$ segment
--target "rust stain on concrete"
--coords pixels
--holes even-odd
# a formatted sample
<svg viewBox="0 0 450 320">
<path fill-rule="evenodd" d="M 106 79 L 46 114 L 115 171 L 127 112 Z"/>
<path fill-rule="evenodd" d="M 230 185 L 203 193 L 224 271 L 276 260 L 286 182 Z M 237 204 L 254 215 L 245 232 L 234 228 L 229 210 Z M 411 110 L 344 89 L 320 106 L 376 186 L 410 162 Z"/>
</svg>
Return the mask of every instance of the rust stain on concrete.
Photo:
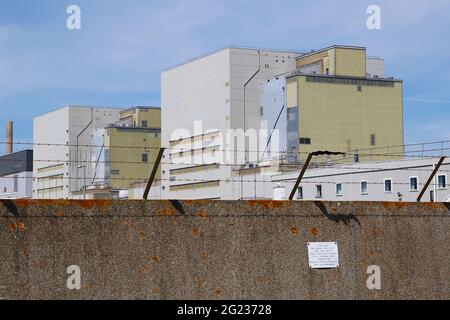
<svg viewBox="0 0 450 320">
<path fill-rule="evenodd" d="M 310 230 L 310 233 L 314 236 L 316 236 L 318 233 L 318 229 L 316 227 L 312 227 Z"/>
<path fill-rule="evenodd" d="M 221 295 L 222 294 L 222 290 L 220 288 L 216 288 L 218 289 L 215 289 L 214 294 L 217 295 Z"/>
<path fill-rule="evenodd" d="M 384 201 L 386 202 L 382 202 L 383 206 L 388 207 L 393 207 L 399 209 L 400 209 L 408 205 L 408 203 L 406 202 L 390 202 Z"/>
<path fill-rule="evenodd" d="M 259 205 L 265 207 L 266 209 L 270 209 L 279 208 L 283 207 L 286 202 L 284 201 L 263 200 L 262 200 L 249 200 L 247 201 L 249 205 L 254 206 Z"/>
<path fill-rule="evenodd" d="M 291 230 L 291 234 L 294 238 L 295 237 L 298 235 L 298 228 L 296 226 L 292 226 L 294 227 L 291 227 L 290 232 Z"/>
<path fill-rule="evenodd" d="M 142 273 L 148 273 L 148 268 L 146 265 L 142 267 L 141 272 Z"/>
<path fill-rule="evenodd" d="M 261 275 L 259 275 L 256 279 L 256 281 L 258 284 L 262 284 L 264 281 L 264 277 Z"/>
<path fill-rule="evenodd" d="M 110 206 L 113 202 L 113 200 L 106 200 L 108 199 L 100 200 L 102 199 L 96 200 L 61 200 L 63 199 L 57 200 L 38 200 L 20 199 L 15 201 L 16 205 L 24 208 L 38 206 L 54 206 L 71 207 L 76 206 L 85 209 L 92 209 L 95 207 L 106 207 Z"/>
<path fill-rule="evenodd" d="M 85 209 L 91 209 L 95 207 L 100 207 L 105 208 L 103 207 L 108 207 L 113 203 L 112 200 L 69 200 L 69 205 L 72 204 L 73 204 Z"/>
<path fill-rule="evenodd" d="M 211 201 L 207 200 L 183 200 L 182 202 L 188 205 L 197 204 L 207 204 Z"/>
<path fill-rule="evenodd" d="M 170 216 L 174 216 L 175 214 L 175 209 L 172 207 L 167 207 L 163 209 L 159 212 L 160 217 L 161 216 L 166 216 L 164 217 Z"/>
<path fill-rule="evenodd" d="M 25 224 L 21 222 L 17 222 L 19 223 L 13 223 L 9 224 L 9 227 L 11 231 L 15 231 L 17 230 L 23 232 L 26 230 Z"/>
<path fill-rule="evenodd" d="M 152 290 L 152 294 L 159 294 L 161 292 L 160 288 L 153 288 Z"/>
<path fill-rule="evenodd" d="M 199 217 L 206 218 L 207 218 L 209 214 L 208 213 L 206 210 L 201 210 L 200 211 L 199 210 L 197 214 Z"/>
<path fill-rule="evenodd" d="M 198 228 L 193 228 L 192 233 L 194 236 L 199 237 L 200 237 L 200 229 Z"/>
<path fill-rule="evenodd" d="M 64 211 L 59 211 L 55 214 L 59 217 L 64 217 L 65 214 Z"/>
</svg>

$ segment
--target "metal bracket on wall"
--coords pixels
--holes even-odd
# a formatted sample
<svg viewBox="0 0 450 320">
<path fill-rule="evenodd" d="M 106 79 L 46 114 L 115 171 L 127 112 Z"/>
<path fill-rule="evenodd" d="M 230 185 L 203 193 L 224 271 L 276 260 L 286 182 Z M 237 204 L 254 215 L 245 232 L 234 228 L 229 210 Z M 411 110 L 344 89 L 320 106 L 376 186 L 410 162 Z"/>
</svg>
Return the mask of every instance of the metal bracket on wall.
<svg viewBox="0 0 450 320">
<path fill-rule="evenodd" d="M 422 189 L 417 199 L 417 202 L 420 202 L 426 190 L 429 186 L 434 177 L 442 164 L 446 157 L 441 157 L 439 161 L 435 167 L 432 173 L 428 179 L 426 183 Z"/>
<path fill-rule="evenodd" d="M 148 182 L 142 199 L 147 200 L 151 187 L 155 177 L 162 158 L 162 156 L 165 150 L 165 148 L 160 148 L 160 149 L 155 162 Z"/>
<path fill-rule="evenodd" d="M 313 156 L 332 155 L 344 155 L 345 157 L 345 153 L 340 152 L 320 151 L 310 152 L 298 177 L 289 197 L 289 200 L 292 200 L 301 181 L 305 172 L 306 172 L 308 166 Z"/>
</svg>

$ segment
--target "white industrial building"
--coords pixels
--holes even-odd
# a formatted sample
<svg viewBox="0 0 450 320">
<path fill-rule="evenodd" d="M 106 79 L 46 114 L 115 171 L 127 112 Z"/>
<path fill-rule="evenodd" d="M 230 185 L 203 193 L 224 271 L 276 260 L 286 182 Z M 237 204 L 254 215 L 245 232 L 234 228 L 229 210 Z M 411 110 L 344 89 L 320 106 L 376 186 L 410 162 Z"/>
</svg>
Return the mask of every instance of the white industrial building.
<svg viewBox="0 0 450 320">
<path fill-rule="evenodd" d="M 279 75 L 295 69 L 295 58 L 302 53 L 299 52 L 229 47 L 162 72 L 162 89 L 161 93 L 162 115 L 162 145 L 168 148 L 162 163 L 163 182 L 163 197 L 168 198 L 186 199 L 195 198 L 226 199 L 240 199 L 239 192 L 235 192 L 229 180 L 235 167 L 251 161 L 257 154 L 259 147 L 246 146 L 233 138 L 230 130 L 260 129 L 261 121 L 260 84 Z M 220 150 L 226 150 L 226 154 L 219 154 Z"/>
<path fill-rule="evenodd" d="M 33 171 L 33 150 L 25 150 L 0 156 L 0 199 L 11 199 L 32 198 Z"/>
<path fill-rule="evenodd" d="M 119 120 L 120 109 L 74 106 L 67 106 L 34 118 L 33 132 L 34 150 L 34 168 L 33 198 L 40 199 L 50 199 L 69 198 L 71 193 L 79 191 L 91 183 L 95 167 L 94 155 L 96 150 L 92 146 L 93 136 L 96 129 L 104 127 Z"/>
<path fill-rule="evenodd" d="M 161 78 L 162 131 L 162 146 L 167 148 L 162 161 L 162 198 L 191 199 L 241 199 L 245 189 L 240 182 L 237 189 L 232 180 L 237 171 L 261 165 L 260 161 L 278 159 L 286 149 L 286 113 L 283 109 L 285 97 L 284 92 L 285 75 L 296 70 L 296 58 L 305 53 L 293 51 L 228 47 L 169 69 L 163 72 Z M 381 75 L 384 71 L 384 61 L 379 58 L 367 58 L 367 73 Z M 250 136 L 254 135 L 258 138 L 245 140 L 244 131 Z M 272 134 L 274 128 L 279 130 L 278 134 Z"/>
<path fill-rule="evenodd" d="M 428 158 L 424 159 L 344 164 L 325 168 L 315 168 L 307 170 L 301 182 L 293 200 L 357 201 L 405 201 L 412 202 L 416 201 L 422 188 L 432 173 L 435 165 L 439 162 L 439 158 Z M 432 182 L 425 192 L 421 201 L 426 202 L 450 202 L 450 193 L 448 180 L 450 169 L 450 159 L 447 159 L 440 167 Z M 272 179 L 272 189 L 273 199 L 279 200 L 288 199 L 297 179 L 301 168 L 295 171 L 273 174 Z"/>
</svg>

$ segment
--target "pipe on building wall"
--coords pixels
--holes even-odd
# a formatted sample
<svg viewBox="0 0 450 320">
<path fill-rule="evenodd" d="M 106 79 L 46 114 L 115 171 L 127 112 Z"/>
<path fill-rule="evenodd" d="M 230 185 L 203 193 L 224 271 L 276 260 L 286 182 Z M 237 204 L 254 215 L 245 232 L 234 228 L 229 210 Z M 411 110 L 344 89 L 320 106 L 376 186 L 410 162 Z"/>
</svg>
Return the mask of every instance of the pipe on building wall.
<svg viewBox="0 0 450 320">
<path fill-rule="evenodd" d="M 80 189 L 79 186 L 79 142 L 79 138 L 91 125 L 94 121 L 94 112 L 93 107 L 90 108 L 91 112 L 91 119 L 87 125 L 77 134 L 76 139 L 76 174 L 77 190 Z M 83 183 L 84 185 L 85 183 L 85 178 L 84 176 Z"/>
<path fill-rule="evenodd" d="M 7 155 L 8 154 L 12 154 L 13 152 L 13 123 L 12 121 L 8 121 L 6 127 L 6 144 L 5 146 Z"/>
<path fill-rule="evenodd" d="M 246 88 L 247 86 L 254 77 L 260 72 L 261 66 L 261 53 L 258 49 L 258 66 L 257 70 L 253 73 L 243 85 L 243 92 L 244 96 L 243 103 L 243 129 L 245 135 L 246 129 Z M 247 161 L 247 152 L 245 152 L 245 158 L 244 165 Z M 244 150 L 246 150 L 246 145 L 244 142 Z"/>
</svg>

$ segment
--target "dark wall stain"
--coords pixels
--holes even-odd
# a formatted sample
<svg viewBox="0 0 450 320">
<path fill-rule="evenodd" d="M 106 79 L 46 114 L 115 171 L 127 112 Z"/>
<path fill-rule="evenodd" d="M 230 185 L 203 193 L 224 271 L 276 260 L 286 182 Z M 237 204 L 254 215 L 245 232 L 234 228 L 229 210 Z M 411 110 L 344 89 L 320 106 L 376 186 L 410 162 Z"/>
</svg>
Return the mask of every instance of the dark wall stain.
<svg viewBox="0 0 450 320">
<path fill-rule="evenodd" d="M 15 203 L 11 200 L 0 200 L 0 201 L 7 209 L 13 216 L 18 217 L 19 217 L 19 212 Z"/>
<path fill-rule="evenodd" d="M 181 202 L 178 200 L 169 200 L 169 201 L 172 205 L 180 214 L 185 215 L 185 211 L 183 206 Z"/>
<path fill-rule="evenodd" d="M 333 221 L 337 223 L 342 222 L 346 225 L 348 225 L 351 220 L 352 222 L 352 220 L 356 222 L 361 226 L 361 224 L 357 217 L 353 214 L 330 214 L 323 203 L 319 201 L 314 201 L 314 203 L 319 209 L 328 219 Z"/>
</svg>

